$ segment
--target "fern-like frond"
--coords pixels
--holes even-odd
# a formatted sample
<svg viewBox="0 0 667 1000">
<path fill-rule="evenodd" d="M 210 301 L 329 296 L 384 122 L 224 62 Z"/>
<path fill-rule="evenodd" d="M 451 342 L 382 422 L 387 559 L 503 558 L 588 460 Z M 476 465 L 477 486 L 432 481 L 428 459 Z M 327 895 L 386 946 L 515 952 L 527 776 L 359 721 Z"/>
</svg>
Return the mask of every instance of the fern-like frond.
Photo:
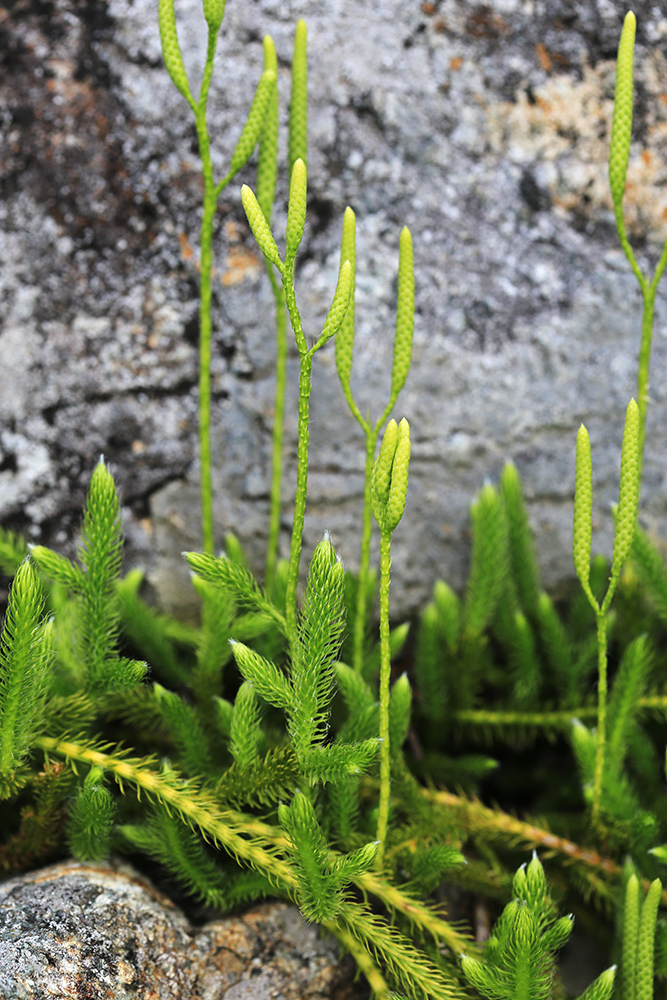
<svg viewBox="0 0 667 1000">
<path fill-rule="evenodd" d="M 28 551 L 28 545 L 25 539 L 16 532 L 0 527 L 0 571 L 7 576 L 13 576 L 25 557 Z"/>
<path fill-rule="evenodd" d="M 374 956 L 376 960 L 396 981 L 409 997 L 425 1000 L 465 1000 L 468 995 L 451 968 L 435 967 L 424 955 L 416 949 L 410 940 L 360 904 L 345 901 L 339 910 L 337 922 L 342 925 Z"/>
<path fill-rule="evenodd" d="M 70 807 L 67 826 L 67 837 L 69 849 L 77 860 L 100 861 L 109 853 L 112 827 L 115 814 L 115 807 L 108 789 L 104 785 L 102 771 L 98 768 L 92 768 Z"/>
<path fill-rule="evenodd" d="M 162 680 L 172 685 L 181 686 L 188 682 L 188 673 L 181 659 L 176 652 L 171 631 L 172 623 L 167 616 L 160 613 L 140 598 L 139 592 L 144 575 L 141 569 L 133 569 L 118 582 L 117 588 L 121 629 L 146 659 L 155 675 Z"/>
<path fill-rule="evenodd" d="M 661 620 L 667 624 L 667 567 L 665 563 L 665 553 L 656 546 L 645 531 L 637 525 L 634 532 L 631 556 L 634 567 L 648 594 Z"/>
<path fill-rule="evenodd" d="M 303 771 L 311 782 L 335 782 L 360 773 L 367 769 L 377 756 L 379 745 L 378 738 L 372 738 L 356 743 L 344 743 L 336 742 L 331 744 L 310 746 L 303 750 L 298 759 Z"/>
<path fill-rule="evenodd" d="M 261 703 L 252 685 L 248 682 L 244 682 L 238 690 L 234 703 L 230 732 L 230 751 L 240 769 L 249 769 L 258 756 L 262 737 L 261 724 Z"/>
<path fill-rule="evenodd" d="M 21 785 L 20 771 L 42 726 L 42 712 L 50 686 L 51 648 L 51 624 L 42 622 L 43 596 L 38 576 L 32 561 L 26 560 L 18 569 L 11 588 L 8 607 L 0 639 L 0 799 L 7 797 Z"/>
<path fill-rule="evenodd" d="M 102 458 L 93 473 L 84 511 L 82 535 L 78 550 L 80 568 L 45 548 L 37 546 L 32 549 L 33 558 L 45 573 L 68 588 L 77 599 L 75 610 L 76 636 L 72 653 L 79 666 L 73 672 L 85 672 L 85 686 L 95 695 L 133 685 L 145 677 L 147 664 L 118 656 L 120 613 L 118 589 L 122 543 L 120 504 L 113 479 Z"/>
<path fill-rule="evenodd" d="M 129 844 L 159 862 L 196 898 L 208 905 L 223 910 L 228 909 L 230 904 L 226 893 L 226 877 L 212 858 L 207 854 L 200 836 L 167 811 L 154 807 L 148 817 L 139 825 L 123 825 L 118 831 Z"/>
<path fill-rule="evenodd" d="M 606 766 L 619 772 L 624 760 L 629 734 L 640 705 L 640 700 L 645 693 L 654 659 L 654 655 L 646 636 L 640 636 L 629 644 L 624 652 L 619 669 L 614 680 L 609 704 L 606 758 Z"/>
<path fill-rule="evenodd" d="M 333 696 L 337 656 L 339 651 L 344 627 L 343 602 L 345 579 L 342 563 L 338 560 L 331 542 L 326 536 L 316 548 L 311 560 L 305 594 L 301 609 L 296 640 L 292 649 L 291 680 L 294 696 L 294 701 L 289 720 L 290 735 L 298 757 L 325 737 L 330 703 Z"/>
<path fill-rule="evenodd" d="M 221 695 L 224 670 L 231 657 L 230 638 L 242 638 L 233 631 L 237 607 L 230 592 L 216 587 L 206 580 L 193 575 L 192 582 L 202 600 L 202 622 L 197 653 L 196 666 L 191 679 L 192 690 L 199 704 L 205 708 L 209 707 L 211 698 Z"/>
<path fill-rule="evenodd" d="M 508 462 L 503 469 L 500 486 L 507 520 L 510 567 L 523 614 L 528 615 L 531 619 L 535 619 L 540 594 L 539 574 L 533 539 L 528 520 L 520 479 L 515 466 Z"/>
<path fill-rule="evenodd" d="M 21 808 L 19 828 L 0 847 L 0 872 L 8 874 L 27 869 L 40 867 L 56 856 L 63 848 L 66 809 L 74 780 L 73 772 L 67 764 L 61 761 L 46 762 L 42 771 L 35 775 L 31 782 L 33 798 Z"/>
<path fill-rule="evenodd" d="M 508 572 L 507 525 L 499 495 L 488 483 L 482 489 L 471 507 L 471 516 L 473 536 L 471 567 L 466 592 L 464 611 L 465 628 L 468 634 L 479 637 L 490 622 L 496 608 L 502 586 Z"/>
<path fill-rule="evenodd" d="M 212 770 L 210 750 L 206 737 L 194 707 L 186 702 L 178 695 L 165 689 L 160 684 L 154 684 L 154 694 L 163 717 L 165 727 L 175 744 L 185 772 L 193 776 L 210 774 Z"/>
<path fill-rule="evenodd" d="M 243 606 L 252 608 L 267 615 L 278 627 L 283 634 L 287 636 L 287 628 L 285 617 L 261 589 L 250 572 L 243 566 L 224 556 L 218 558 L 206 554 L 190 552 L 185 554 L 186 559 L 194 572 L 201 578 L 230 593 L 236 602 Z"/>
<path fill-rule="evenodd" d="M 253 806 L 273 806 L 282 800 L 288 799 L 293 792 L 300 777 L 300 771 L 291 748 L 279 747 L 268 751 L 264 757 L 255 759 L 246 767 L 242 768 L 233 763 L 214 784 L 216 798 L 222 803 L 237 808 L 242 805 Z"/>
</svg>

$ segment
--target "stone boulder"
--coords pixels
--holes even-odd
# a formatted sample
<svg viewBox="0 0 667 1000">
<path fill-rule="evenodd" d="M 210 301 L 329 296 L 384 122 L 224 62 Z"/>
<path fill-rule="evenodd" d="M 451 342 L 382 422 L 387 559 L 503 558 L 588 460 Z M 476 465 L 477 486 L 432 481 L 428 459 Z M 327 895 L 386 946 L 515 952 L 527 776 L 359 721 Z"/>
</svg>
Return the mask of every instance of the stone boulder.
<svg viewBox="0 0 667 1000">
<path fill-rule="evenodd" d="M 178 908 L 127 864 L 90 865 L 69 861 L 0 883 L 0 995 L 5 1000 L 41 1000 L 52 996 L 64 1000 L 246 1000 L 357 1000 L 365 994 L 352 985 L 354 969 L 351 959 L 341 960 L 337 942 L 321 938 L 316 928 L 305 923 L 295 907 L 281 903 L 264 904 L 242 916 L 217 920 L 195 928 Z"/>
<path fill-rule="evenodd" d="M 513 458 L 523 479 L 545 581 L 550 587 L 572 575 L 571 528 L 576 430 L 584 420 L 591 434 L 594 464 L 596 549 L 609 554 L 624 410 L 635 390 L 642 301 L 616 237 L 606 174 L 617 45 L 624 9 L 598 0 L 528 3 L 523 0 L 378 0 L 370 5 L 351 0 L 228 0 L 210 101 L 210 129 L 217 176 L 223 174 L 261 70 L 263 34 L 273 35 L 279 56 L 281 105 L 285 119 L 294 24 L 302 16 L 309 26 L 310 95 L 309 213 L 298 273 L 298 295 L 308 336 L 317 334 L 335 285 L 342 212 L 350 203 L 358 218 L 357 338 L 352 386 L 362 411 L 381 412 L 388 394 L 399 231 L 407 223 L 414 236 L 417 310 L 413 369 L 395 412 L 411 421 L 413 450 L 407 512 L 394 540 L 393 610 L 400 617 L 422 605 L 438 576 L 461 588 L 469 559 L 468 507 L 478 488 Z M 66 552 L 77 529 L 88 479 L 100 453 L 111 463 L 123 496 L 129 565 L 143 564 L 162 605 L 186 612 L 193 598 L 180 552 L 199 547 L 197 424 L 197 249 L 201 184 L 192 115 L 162 66 L 154 0 L 113 0 L 86 5 L 69 0 L 18 0 L 0 16 L 0 192 L 0 361 L 5 389 L 0 397 L 0 517 L 3 523 Z M 238 198 L 241 182 L 255 183 L 251 165 L 221 197 L 215 235 L 213 403 L 215 515 L 219 545 L 229 529 L 238 534 L 260 573 L 267 527 L 273 385 L 272 297 Z M 331 344 L 315 360 L 306 556 L 327 528 L 348 566 L 357 565 L 363 460 L 359 430 L 342 399 Z M 653 268 L 667 233 L 666 21 L 657 5 L 640 11 L 635 62 L 638 95 L 626 201 L 628 229 L 643 269 Z M 667 534 L 664 452 L 667 446 L 665 295 L 657 307 L 642 513 L 650 525 Z M 176 0 L 184 59 L 193 81 L 201 71 L 205 33 L 200 0 Z M 294 479 L 296 358 L 291 354 L 282 551 L 287 554 Z M 278 234 L 284 225 L 286 186 L 283 168 L 275 221 Z"/>
</svg>

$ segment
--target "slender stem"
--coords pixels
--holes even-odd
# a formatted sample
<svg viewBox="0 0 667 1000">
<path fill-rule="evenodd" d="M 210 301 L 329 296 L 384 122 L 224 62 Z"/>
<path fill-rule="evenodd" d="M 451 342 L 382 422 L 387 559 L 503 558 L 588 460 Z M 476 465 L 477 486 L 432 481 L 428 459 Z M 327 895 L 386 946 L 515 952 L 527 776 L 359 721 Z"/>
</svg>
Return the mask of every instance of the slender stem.
<svg viewBox="0 0 667 1000">
<path fill-rule="evenodd" d="M 628 240 L 623 216 L 621 207 L 616 207 L 615 213 L 618 236 L 623 250 L 634 274 L 643 290 L 646 283 L 645 279 L 638 265 L 631 246 Z"/>
<path fill-rule="evenodd" d="M 203 552 L 213 555 L 214 549 L 210 429 L 211 421 L 211 387 L 210 380 L 212 324 L 211 313 L 211 298 L 212 238 L 215 207 L 211 181 L 205 176 L 205 189 L 200 241 L 201 268 L 200 279 L 200 305 L 199 309 L 200 327 L 199 354 L 199 439 L 200 461 L 200 484 Z"/>
<path fill-rule="evenodd" d="M 276 320 L 276 382 L 274 408 L 272 461 L 272 477 L 270 495 L 270 515 L 265 576 L 265 586 L 269 589 L 274 580 L 278 556 L 281 512 L 281 495 L 283 468 L 284 416 L 285 406 L 287 354 L 285 295 L 275 276 L 272 265 L 268 265 L 268 272 L 275 300 Z"/>
<path fill-rule="evenodd" d="M 300 355 L 308 353 L 308 349 L 304 333 L 300 315 L 296 300 L 294 285 L 294 267 L 295 263 L 294 259 L 287 258 L 283 265 L 283 269 L 281 273 L 283 289 L 285 294 L 285 302 L 290 320 L 296 340 L 298 350 Z"/>
<path fill-rule="evenodd" d="M 298 419 L 297 482 L 286 595 L 286 607 L 285 611 L 290 644 L 295 641 L 297 633 L 297 601 L 296 596 L 299 571 L 306 503 L 308 467 L 309 427 L 309 407 L 311 384 L 312 358 L 310 354 L 300 354 L 300 365 Z"/>
<path fill-rule="evenodd" d="M 291 644 L 295 642 L 297 633 L 297 593 L 307 490 L 309 435 L 309 407 L 311 386 L 312 354 L 308 350 L 294 289 L 294 260 L 289 258 L 285 261 L 282 273 L 282 282 L 285 295 L 285 302 L 299 352 L 300 365 L 298 415 L 297 481 L 286 594 L 286 606 L 285 611 L 289 640 Z"/>
<path fill-rule="evenodd" d="M 597 825 L 599 818 L 604 768 L 605 746 L 606 734 L 607 682 L 607 644 L 606 621 L 606 609 L 603 604 L 603 608 L 596 613 L 598 653 L 598 701 L 597 724 L 597 742 L 592 809 L 592 818 L 593 826 Z"/>
<path fill-rule="evenodd" d="M 366 435 L 366 449 L 364 483 L 364 501 L 362 525 L 362 534 L 353 638 L 353 667 L 358 673 L 363 673 L 364 648 L 367 608 L 368 584 L 372 530 L 372 515 L 370 491 L 370 483 L 379 429 L 372 429 L 369 424 L 363 424 Z"/>
<path fill-rule="evenodd" d="M 473 709 L 465 709 L 454 711 L 451 717 L 453 722 L 466 727 L 492 727 L 496 729 L 519 727 L 542 729 L 556 728 L 566 730 L 571 728 L 573 718 L 594 722 L 597 717 L 597 707 L 593 705 L 580 705 L 569 709 L 540 712 L 501 710 L 492 711 Z M 635 706 L 638 712 L 667 714 L 667 697 L 663 695 L 655 695 L 637 699 Z"/>
<path fill-rule="evenodd" d="M 390 752 L 389 729 L 390 671 L 389 595 L 391 556 L 391 535 L 381 535 L 380 545 L 381 561 L 380 590 L 380 652 L 381 656 L 380 677 L 380 790 L 377 839 L 380 843 L 377 856 L 377 868 L 382 866 L 386 844 L 388 824 L 390 795 Z"/>
<path fill-rule="evenodd" d="M 200 302 L 199 311 L 200 329 L 199 352 L 199 423 L 200 485 L 203 552 L 213 555 L 214 545 L 210 428 L 211 420 L 211 395 L 210 378 L 212 321 L 211 316 L 211 284 L 213 228 L 217 197 L 214 181 L 209 138 L 206 121 L 206 105 L 212 74 L 218 32 L 209 31 L 206 63 L 196 113 L 196 124 L 204 184 L 204 193 L 200 241 Z"/>
<path fill-rule="evenodd" d="M 643 464 L 647 408 L 648 404 L 649 368 L 654 316 L 654 308 L 656 287 L 643 282 L 642 287 L 643 304 L 642 333 L 638 367 L 637 388 L 637 401 L 639 412 L 639 472 L 640 478 Z"/>
</svg>

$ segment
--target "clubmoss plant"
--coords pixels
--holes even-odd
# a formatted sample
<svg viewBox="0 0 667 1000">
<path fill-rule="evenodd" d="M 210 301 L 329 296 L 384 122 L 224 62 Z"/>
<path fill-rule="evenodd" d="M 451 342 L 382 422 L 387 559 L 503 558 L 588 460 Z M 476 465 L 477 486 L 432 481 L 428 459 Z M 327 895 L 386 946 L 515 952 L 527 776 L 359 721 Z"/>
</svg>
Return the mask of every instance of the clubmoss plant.
<svg viewBox="0 0 667 1000">
<path fill-rule="evenodd" d="M 609 160 L 609 178 L 617 230 L 621 245 L 640 286 L 643 302 L 642 332 L 639 356 L 637 384 L 637 400 L 639 411 L 639 464 L 641 473 L 645 441 L 648 398 L 650 357 L 652 342 L 655 300 L 658 284 L 667 264 L 667 241 L 650 281 L 641 271 L 627 237 L 623 212 L 623 203 L 630 152 L 634 94 L 633 75 L 633 60 L 636 29 L 636 17 L 630 10 L 625 17 L 618 50 L 614 109 Z"/>
<path fill-rule="evenodd" d="M 483 959 L 478 959 L 465 955 L 461 957 L 461 964 L 465 977 L 481 996 L 494 1000 L 533 1000 L 550 994 L 556 973 L 555 953 L 568 942 L 574 923 L 572 915 L 558 918 L 549 895 L 543 868 L 535 854 L 530 863 L 519 868 L 513 879 L 513 900 L 505 907 L 486 945 Z M 600 974 L 578 1000 L 609 1000 L 614 986 L 615 966 Z"/>
<path fill-rule="evenodd" d="M 373 465 L 379 433 L 393 409 L 408 376 L 411 363 L 414 326 L 414 271 L 412 238 L 407 226 L 402 229 L 399 242 L 399 256 L 397 310 L 394 341 L 390 397 L 382 413 L 373 424 L 368 414 L 364 417 L 353 397 L 350 384 L 355 334 L 355 308 L 354 304 L 356 259 L 356 216 L 349 206 L 344 213 L 341 244 L 341 262 L 349 260 L 352 267 L 352 285 L 349 305 L 335 342 L 337 370 L 345 398 L 352 413 L 364 432 L 366 446 L 365 453 L 365 484 L 361 547 L 353 630 L 353 650 L 352 661 L 355 669 L 361 672 L 363 668 L 369 582 L 372 520 L 372 499 L 371 486 Z"/>
<path fill-rule="evenodd" d="M 649 356 L 642 337 L 639 396 L 627 406 L 612 560 L 592 558 L 592 458 L 586 428 L 578 431 L 573 552 L 580 587 L 556 601 L 543 591 L 518 471 L 508 462 L 497 487 L 485 484 L 471 507 L 472 549 L 469 579 L 461 597 L 440 580 L 416 627 L 413 648 L 404 645 L 409 625 L 389 629 L 391 539 L 406 505 L 410 448 L 409 422 L 389 420 L 376 458 L 378 437 L 406 380 L 411 361 L 414 294 L 411 235 L 404 228 L 400 240 L 397 316 L 389 403 L 376 423 L 362 416 L 352 394 L 355 264 L 354 213 L 345 212 L 338 280 L 323 328 L 311 335 L 303 329 L 297 298 L 297 262 L 307 215 L 306 28 L 297 25 L 292 68 L 286 233 L 277 241 L 271 222 L 277 175 L 277 58 L 271 39 L 264 39 L 264 74 L 227 174 L 215 184 L 206 128 L 206 101 L 224 1 L 203 0 L 209 41 L 203 85 L 195 101 L 183 68 L 172 0 L 160 0 L 159 15 L 166 67 L 196 117 L 205 183 L 201 254 L 203 552 L 185 554 L 203 609 L 199 625 L 180 623 L 143 602 L 138 569 L 121 578 L 121 508 L 111 472 L 102 459 L 93 472 L 75 560 L 0 530 L 0 568 L 13 578 L 0 644 L 0 871 L 13 872 L 68 853 L 95 861 L 113 852 L 149 858 L 196 899 L 222 913 L 270 896 L 292 899 L 351 953 L 375 998 L 562 1000 L 558 955 L 576 919 L 615 962 L 582 993 L 582 1000 L 650 1000 L 667 979 L 667 922 L 659 913 L 667 900 L 657 875 L 667 856 L 664 750 L 667 730 L 667 569 L 661 553 L 637 525 Z M 240 197 L 275 294 L 278 370 L 266 574 L 263 585 L 252 575 L 237 539 L 227 537 L 224 556 L 213 555 L 207 418 L 212 220 L 217 196 L 259 143 L 256 192 L 245 184 Z M 312 553 L 302 601 L 296 597 L 307 496 L 311 379 L 318 377 L 315 355 L 333 337 L 343 396 L 365 433 L 366 474 L 360 576 L 352 581 L 326 535 Z M 298 459 L 289 564 L 278 560 L 287 316 L 299 354 Z M 634 18 L 628 14 L 621 43 L 609 180 L 625 253 L 621 211 L 630 136 Z M 368 643 L 372 515 L 380 530 L 379 635 Z M 494 924 L 485 944 L 469 918 L 486 907 Z M 392 661 L 402 647 L 407 669 L 391 684 Z M 655 294 L 656 276 L 644 297 L 644 335 Z M 345 625 L 354 633 L 349 662 L 343 660 Z M 460 911 L 448 912 L 448 898 L 463 900 Z M 557 766 L 562 781 L 544 780 Z"/>
<path fill-rule="evenodd" d="M 370 484 L 371 501 L 374 515 L 380 529 L 380 636 L 381 652 L 380 675 L 380 738 L 381 742 L 380 785 L 380 795 L 377 838 L 380 846 L 377 865 L 381 866 L 385 853 L 389 813 L 390 777 L 390 669 L 389 608 L 390 567 L 391 563 L 391 536 L 402 518 L 406 504 L 410 453 L 410 434 L 408 421 L 404 418 L 398 426 L 393 419 L 388 423 L 378 457 L 373 468 Z"/>
<path fill-rule="evenodd" d="M 592 467 L 590 442 L 586 428 L 582 425 L 578 432 L 574 515 L 573 546 L 575 570 L 596 617 L 598 646 L 598 689 L 597 744 L 594 781 L 592 791 L 592 822 L 597 824 L 600 809 L 606 741 L 607 682 L 607 630 L 606 617 L 624 565 L 630 553 L 636 524 L 640 483 L 639 428 L 639 409 L 633 398 L 627 406 L 622 449 L 619 501 L 616 516 L 611 574 L 604 599 L 599 604 L 591 589 L 590 578 L 592 524 Z"/>
<path fill-rule="evenodd" d="M 218 38 L 225 10 L 225 0 L 205 0 L 204 15 L 208 32 L 207 52 L 199 95 L 196 100 L 192 94 L 183 61 L 178 39 L 174 0 L 159 0 L 158 11 L 160 34 L 165 65 L 174 84 L 186 100 L 194 115 L 202 167 L 204 190 L 200 233 L 199 384 L 199 441 L 201 486 L 202 539 L 203 551 L 212 553 L 214 549 L 213 496 L 212 492 L 210 427 L 211 417 L 211 380 L 210 376 L 212 324 L 211 312 L 212 296 L 212 245 L 215 213 L 220 194 L 248 161 L 258 143 L 266 116 L 274 102 L 277 80 L 275 61 L 271 57 L 272 42 L 267 42 L 267 65 L 261 77 L 246 121 L 231 157 L 227 173 L 216 183 L 214 176 L 206 114 Z"/>
</svg>

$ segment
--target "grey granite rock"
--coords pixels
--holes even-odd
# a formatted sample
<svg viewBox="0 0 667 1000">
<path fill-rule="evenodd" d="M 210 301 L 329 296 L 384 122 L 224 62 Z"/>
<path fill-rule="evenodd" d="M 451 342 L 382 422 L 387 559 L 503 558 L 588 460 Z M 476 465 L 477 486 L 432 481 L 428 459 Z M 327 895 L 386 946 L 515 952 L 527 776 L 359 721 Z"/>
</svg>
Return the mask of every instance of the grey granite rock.
<svg viewBox="0 0 667 1000">
<path fill-rule="evenodd" d="M 353 1000 L 363 995 L 352 986 L 353 966 L 349 959 L 341 961 L 336 942 L 322 939 L 315 928 L 304 923 L 296 907 L 280 903 L 261 905 L 243 916 L 213 921 L 199 928 L 193 927 L 179 910 L 138 873 L 125 864 L 94 865 L 66 862 L 0 883 L 0 996 L 5 1000 L 138 1000 Z"/>
<path fill-rule="evenodd" d="M 466 576 L 468 505 L 486 477 L 496 480 L 505 460 L 513 458 L 522 474 L 547 584 L 569 577 L 575 430 L 585 419 L 593 442 L 596 549 L 610 551 L 609 504 L 616 494 L 623 411 L 634 390 L 640 323 L 640 296 L 617 245 L 605 173 L 616 47 L 624 9 L 605 0 L 495 0 L 479 5 L 467 0 L 255 0 L 229 0 L 210 105 L 214 162 L 223 170 L 261 69 L 261 35 L 272 33 L 279 53 L 281 102 L 286 108 L 292 31 L 298 16 L 307 19 L 310 43 L 310 208 L 297 285 L 307 332 L 317 330 L 334 288 L 342 211 L 349 202 L 357 211 L 359 268 L 354 387 L 362 408 L 378 413 L 388 393 L 398 233 L 407 222 L 416 242 L 417 312 L 413 370 L 396 410 L 412 422 L 413 455 L 408 508 L 394 543 L 394 609 L 398 615 L 420 606 L 438 575 L 459 587 Z M 153 0 L 115 0 L 83 5 L 70 0 L 17 0 L 1 17 L 0 143 L 0 359 L 6 387 L 0 398 L 0 519 L 38 539 L 64 547 L 74 534 L 90 473 L 100 451 L 110 460 L 123 494 L 130 563 L 144 564 L 163 604 L 185 610 L 190 597 L 180 551 L 198 545 L 196 430 L 196 250 L 200 188 L 191 115 L 162 68 Z M 221 199 L 215 241 L 213 409 L 217 541 L 231 528 L 240 536 L 260 569 L 267 522 L 272 396 L 272 302 L 234 185 Z M 667 231 L 665 60 L 667 22 L 658 5 L 639 3 L 636 66 L 638 93 L 627 199 L 629 229 L 643 267 L 654 264 Z M 330 344 L 315 363 L 307 551 L 328 528 L 347 563 L 356 564 L 362 468 L 359 433 L 341 398 Z M 665 295 L 657 307 L 643 517 L 667 534 L 664 452 L 667 442 Z M 176 0 L 186 67 L 195 78 L 204 56 L 200 0 Z M 288 422 L 283 548 L 286 552 L 295 454 L 295 419 Z M 284 175 L 275 225 L 284 223 Z M 295 359 L 290 367 L 294 403 Z"/>
</svg>

